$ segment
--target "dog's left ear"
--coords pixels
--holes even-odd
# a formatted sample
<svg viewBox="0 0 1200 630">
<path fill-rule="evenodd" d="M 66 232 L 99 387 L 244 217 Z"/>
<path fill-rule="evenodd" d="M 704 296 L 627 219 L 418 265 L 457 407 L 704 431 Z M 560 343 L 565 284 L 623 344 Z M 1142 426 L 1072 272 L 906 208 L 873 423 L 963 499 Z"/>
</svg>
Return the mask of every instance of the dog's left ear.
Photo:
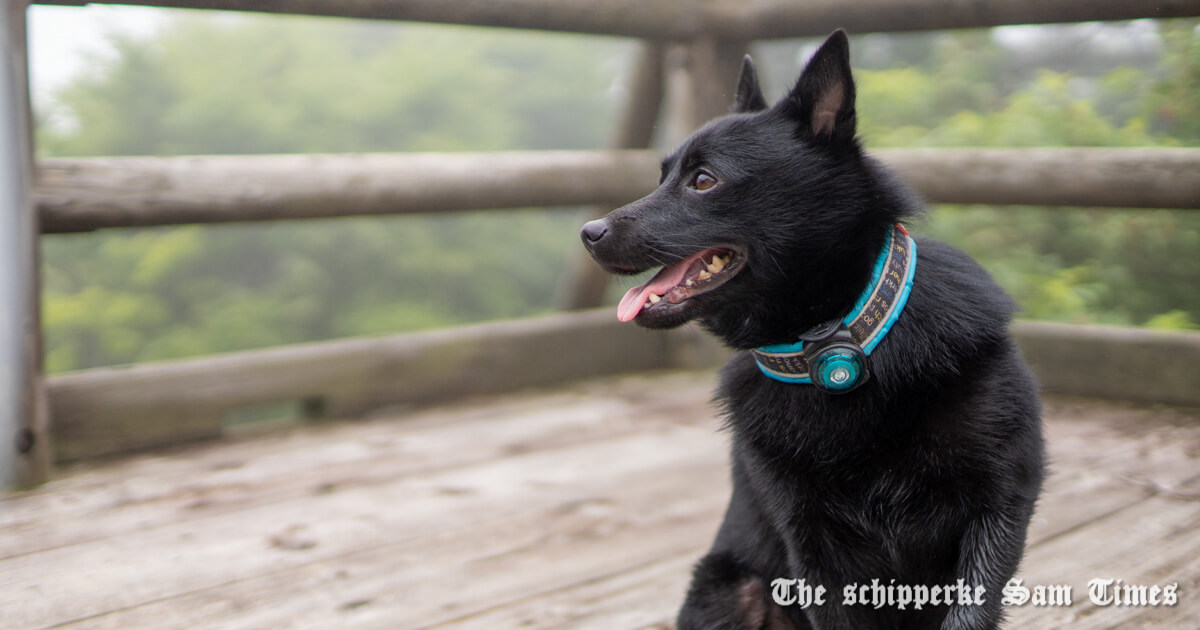
<svg viewBox="0 0 1200 630">
<path fill-rule="evenodd" d="M 840 29 L 830 35 L 809 61 L 793 89 L 783 103 L 806 131 L 818 142 L 833 145 L 852 141 L 856 131 L 855 88 L 850 66 L 849 43 L 845 32 Z"/>
<path fill-rule="evenodd" d="M 750 55 L 745 55 L 738 80 L 735 102 L 731 110 L 734 113 L 750 113 L 757 112 L 767 109 L 767 103 L 762 91 L 754 64 Z"/>
</svg>

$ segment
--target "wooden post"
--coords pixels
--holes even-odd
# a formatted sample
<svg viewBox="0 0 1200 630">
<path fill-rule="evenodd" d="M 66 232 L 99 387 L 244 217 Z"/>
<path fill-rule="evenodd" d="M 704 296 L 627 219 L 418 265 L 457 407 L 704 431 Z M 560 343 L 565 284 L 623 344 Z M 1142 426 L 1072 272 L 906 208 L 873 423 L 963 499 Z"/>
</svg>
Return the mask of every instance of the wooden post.
<svg viewBox="0 0 1200 630">
<path fill-rule="evenodd" d="M 685 119 L 688 134 L 712 119 L 728 113 L 733 104 L 737 79 L 739 75 L 743 57 L 748 52 L 748 43 L 744 41 L 730 41 L 701 37 L 691 42 L 687 47 L 684 62 L 687 80 Z"/>
<path fill-rule="evenodd" d="M 615 149 L 634 149 L 651 147 L 664 93 L 664 45 L 660 42 L 644 41 L 638 56 L 628 98 L 610 145 Z M 602 302 L 609 278 L 586 254 L 580 245 L 569 257 L 568 267 L 561 280 L 555 299 L 558 309 L 575 310 L 599 306 Z M 582 212 L 580 223 L 602 216 L 612 209 L 607 206 L 597 206 Z"/>
<path fill-rule="evenodd" d="M 748 48 L 748 42 L 719 40 L 709 37 L 702 37 L 685 44 L 674 45 L 669 54 L 667 62 L 668 84 L 667 95 L 669 118 L 667 125 L 667 138 L 672 145 L 681 142 L 707 121 L 729 112 L 732 106 L 742 59 Z"/>
<path fill-rule="evenodd" d="M 31 197 L 33 169 L 25 28 L 26 0 L 6 0 L 0 15 L 0 53 L 4 56 L 0 69 L 0 258 L 0 351 L 0 485 L 4 488 L 25 487 L 46 481 L 50 473 L 51 455 L 41 368 L 38 243 L 39 231 Z"/>
</svg>

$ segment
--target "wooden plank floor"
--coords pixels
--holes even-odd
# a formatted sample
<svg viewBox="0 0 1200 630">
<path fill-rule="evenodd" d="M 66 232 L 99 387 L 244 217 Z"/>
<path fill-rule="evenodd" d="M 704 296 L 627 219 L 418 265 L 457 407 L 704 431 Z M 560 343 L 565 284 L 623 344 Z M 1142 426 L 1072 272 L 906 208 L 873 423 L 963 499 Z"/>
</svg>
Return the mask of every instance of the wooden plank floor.
<svg viewBox="0 0 1200 630">
<path fill-rule="evenodd" d="M 691 565 L 706 549 L 727 501 L 726 441 L 709 404 L 712 373 L 673 373 L 595 381 L 562 389 L 478 400 L 359 422 L 320 426 L 128 459 L 77 470 L 36 491 L 0 500 L 0 628 L 322 628 L 667 628 L 683 595 Z M 1046 421 L 1054 469 L 1031 530 L 1029 550 L 1020 574 L 1026 585 L 1071 585 L 1073 605 L 1057 607 L 1009 607 L 1012 628 L 1200 628 L 1200 417 L 1179 411 L 1051 398 Z M 1087 580 L 1106 577 L 1144 585 L 1179 584 L 1176 606 L 1094 606 L 1088 601 Z"/>
</svg>

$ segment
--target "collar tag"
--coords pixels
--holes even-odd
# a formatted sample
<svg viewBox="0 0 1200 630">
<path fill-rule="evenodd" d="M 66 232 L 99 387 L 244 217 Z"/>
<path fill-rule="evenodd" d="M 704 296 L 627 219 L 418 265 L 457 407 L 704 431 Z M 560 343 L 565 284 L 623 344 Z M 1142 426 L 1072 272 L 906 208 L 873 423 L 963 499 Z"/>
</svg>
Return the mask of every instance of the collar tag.
<svg viewBox="0 0 1200 630">
<path fill-rule="evenodd" d="M 764 346 L 751 351 L 759 368 L 766 376 L 785 383 L 815 384 L 822 389 L 833 392 L 849 391 L 866 380 L 868 375 L 866 359 L 886 335 L 900 315 L 911 291 L 916 265 L 916 244 L 902 225 L 896 224 L 889 230 L 888 238 L 875 263 L 871 280 L 846 317 L 823 324 L 803 334 L 799 342 Z M 835 359 L 840 361 L 847 353 L 861 356 L 860 374 L 847 388 L 838 380 L 846 374 L 840 367 L 830 372 L 833 380 L 827 383 L 826 364 Z M 835 345 L 838 353 L 833 359 L 825 357 Z"/>
</svg>

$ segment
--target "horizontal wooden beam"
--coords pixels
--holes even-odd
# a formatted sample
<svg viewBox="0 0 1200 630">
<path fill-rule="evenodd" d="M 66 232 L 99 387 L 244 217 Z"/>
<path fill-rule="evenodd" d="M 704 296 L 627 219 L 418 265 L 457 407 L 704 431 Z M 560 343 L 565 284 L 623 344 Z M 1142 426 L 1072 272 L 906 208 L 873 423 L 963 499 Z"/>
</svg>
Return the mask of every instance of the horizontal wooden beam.
<svg viewBox="0 0 1200 630">
<path fill-rule="evenodd" d="M 1200 407 L 1200 390 L 1197 386 L 1197 376 L 1200 372 L 1200 333 L 1192 331 L 1176 331 L 1093 325 L 1078 325 L 1033 321 L 1017 321 L 1012 326 L 1012 334 L 1044 392 L 1142 403 Z M 723 363 L 731 354 L 716 339 L 697 330 L 682 329 L 672 332 L 672 355 L 680 366 L 697 369 L 714 367 Z"/>
<path fill-rule="evenodd" d="M 659 172 L 657 151 L 592 151 L 501 152 L 486 154 L 427 154 L 212 156 L 205 157 L 46 159 L 39 163 L 35 197 L 44 233 L 69 232 L 108 228 L 405 213 L 428 213 L 482 209 L 588 205 L 620 206 L 653 190 Z M 1200 204 L 1200 149 L 908 149 L 879 151 L 874 154 L 932 202 L 1158 208 L 1199 208 Z"/>
<path fill-rule="evenodd" d="M 1200 407 L 1200 333 L 1183 331 L 1166 331 L 1104 326 L 1082 326 L 1045 322 L 1019 322 L 1014 329 L 1019 345 L 1045 391 L 1049 392 L 1148 403 Z"/>
<path fill-rule="evenodd" d="M 389 405 L 446 402 L 477 394 L 497 393 L 628 371 L 642 371 L 669 367 L 668 337 L 618 322 L 610 309 L 573 314 L 561 314 L 394 336 L 338 340 L 174 361 L 88 370 L 51 377 L 47 383 L 57 457 L 61 461 L 220 436 L 226 415 L 239 409 L 270 403 L 296 402 L 327 417 L 342 417 Z"/>
<path fill-rule="evenodd" d="M 851 33 L 918 31 L 989 27 L 1009 25 L 1188 17 L 1200 15 L 1200 4 L 1192 0 L 996 0 L 804 0 L 756 0 L 751 11 L 744 11 L 741 0 L 729 0 L 713 4 L 706 17 L 722 37 L 737 39 L 768 39 L 824 35 L 839 27 Z"/>
<path fill-rule="evenodd" d="M 500 393 L 606 375 L 668 368 L 711 369 L 730 355 L 714 338 L 689 327 L 661 334 L 618 322 L 611 307 L 604 309 L 385 337 L 348 339 L 174 361 L 89 370 L 50 377 L 47 384 L 58 459 L 68 460 L 219 436 L 228 413 L 264 403 L 299 402 L 330 417 L 351 416 L 389 405 L 446 403 L 470 395 Z M 1200 389 L 1195 388 L 1195 375 L 1200 373 L 1200 334 L 1018 321 L 1013 333 L 1047 392 L 1200 407 Z"/>
<path fill-rule="evenodd" d="M 684 37 L 702 30 L 698 4 L 690 1 L 604 0 L 196 0 L 116 0 L 107 3 L 82 0 L 45 0 L 36 3 L 64 5 L 117 4 L 171 8 L 205 9 L 424 22 L 625 36 L 650 39 L 670 39 Z"/>
<path fill-rule="evenodd" d="M 105 228 L 406 213 L 433 213 L 449 211 L 598 204 L 619 205 L 651 191 L 658 176 L 657 157 L 641 151 L 589 152 L 533 151 L 480 154 L 414 154 L 215 156 L 206 157 L 50 159 L 39 162 L 35 201 L 41 213 L 44 232 L 70 232 Z"/>
<path fill-rule="evenodd" d="M 878 151 L 877 155 L 928 200 L 938 203 L 1192 209 L 1200 208 L 1200 149 L 1169 149 L 1047 148 L 1013 149 L 957 148 L 953 149 L 911 149 Z"/>
<path fill-rule="evenodd" d="M 791 0 L 552 0 L 117 0 L 109 3 L 174 8 L 228 10 L 413 21 L 573 32 L 654 39 L 687 40 L 702 36 L 735 40 L 765 39 L 824 35 L 839 26 L 855 33 L 971 28 L 1021 24 L 1200 16 L 1200 5 L 1194 0 L 966 0 L 808 0 L 802 3 Z M 65 5 L 91 4 L 82 0 L 38 0 L 38 4 Z"/>
</svg>

